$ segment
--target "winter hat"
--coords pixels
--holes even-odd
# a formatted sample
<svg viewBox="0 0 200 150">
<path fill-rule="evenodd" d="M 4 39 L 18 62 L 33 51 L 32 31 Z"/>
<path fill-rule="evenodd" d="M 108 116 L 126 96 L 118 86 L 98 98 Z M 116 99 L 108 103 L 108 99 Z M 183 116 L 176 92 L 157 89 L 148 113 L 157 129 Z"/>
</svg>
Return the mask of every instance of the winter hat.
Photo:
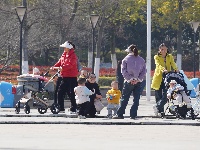
<svg viewBox="0 0 200 150">
<path fill-rule="evenodd" d="M 71 45 L 67 40 L 66 42 L 59 46 L 62 47 L 72 49 L 73 47 L 72 43 Z"/>
<path fill-rule="evenodd" d="M 40 72 L 38 68 L 34 67 L 33 70 L 33 74 L 39 73 Z"/>
<path fill-rule="evenodd" d="M 174 80 L 172 80 L 171 79 L 170 84 L 172 83 L 176 84 L 178 83 Z"/>
</svg>

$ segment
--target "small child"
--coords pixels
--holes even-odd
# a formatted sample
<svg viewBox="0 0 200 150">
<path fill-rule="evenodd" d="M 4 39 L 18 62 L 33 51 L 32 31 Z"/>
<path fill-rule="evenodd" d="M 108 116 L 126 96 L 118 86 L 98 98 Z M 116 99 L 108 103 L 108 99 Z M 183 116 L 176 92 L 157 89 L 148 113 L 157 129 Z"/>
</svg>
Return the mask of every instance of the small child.
<svg viewBox="0 0 200 150">
<path fill-rule="evenodd" d="M 177 101 L 179 105 L 179 107 L 182 107 L 183 105 L 182 99 L 186 104 L 187 106 L 187 108 L 191 108 L 192 107 L 190 98 L 187 95 L 184 90 L 184 87 L 179 84 L 176 84 L 178 83 L 174 80 L 171 80 L 169 84 L 170 86 L 167 92 L 167 98 L 170 99 L 172 97 L 172 92 L 175 92 L 173 91 L 177 92 L 177 93 L 173 95 L 174 97 Z"/>
<path fill-rule="evenodd" d="M 75 99 L 76 97 L 76 102 L 78 105 L 79 112 L 78 113 L 78 118 L 81 119 L 86 119 L 85 115 L 87 114 L 85 113 L 87 106 L 87 102 L 90 101 L 89 95 L 95 94 L 85 86 L 86 80 L 85 78 L 79 78 L 77 82 L 78 82 L 78 86 L 74 88 L 75 96 L 76 94 Z"/>
<path fill-rule="evenodd" d="M 86 78 L 87 79 L 88 78 L 88 74 L 87 70 L 81 70 L 81 72 L 79 78 Z"/>
<path fill-rule="evenodd" d="M 99 86 L 96 82 L 96 78 L 95 74 L 91 73 L 93 74 L 89 74 L 89 76 L 88 76 L 86 84 L 85 84 L 88 89 L 95 92 L 93 93 L 95 94 L 93 94 L 89 96 L 90 100 L 89 104 L 88 102 L 86 113 L 87 113 L 87 117 L 91 118 L 95 118 L 97 117 L 96 115 L 97 111 L 95 105 L 95 103 L 94 105 L 96 99 L 102 99 L 102 97 Z"/>
<path fill-rule="evenodd" d="M 32 76 L 37 78 L 41 80 L 42 81 L 48 81 L 48 79 L 43 76 L 40 75 L 40 72 L 38 68 L 34 67 L 33 69 L 33 73 Z"/>
<path fill-rule="evenodd" d="M 114 117 L 117 113 L 117 111 L 119 107 L 119 104 L 121 96 L 121 92 L 118 88 L 118 82 L 116 81 L 112 81 L 111 85 L 112 89 L 107 91 L 106 97 L 108 101 L 108 103 L 107 107 L 108 113 L 107 117 L 110 118 L 112 118 L 112 111 L 114 111 Z"/>
</svg>

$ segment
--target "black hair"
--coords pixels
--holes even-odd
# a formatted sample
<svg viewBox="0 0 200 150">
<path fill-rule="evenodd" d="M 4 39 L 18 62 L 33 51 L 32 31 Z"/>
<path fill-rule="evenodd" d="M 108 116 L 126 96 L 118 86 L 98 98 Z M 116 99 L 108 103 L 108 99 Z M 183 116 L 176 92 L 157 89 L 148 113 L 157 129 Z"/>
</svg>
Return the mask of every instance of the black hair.
<svg viewBox="0 0 200 150">
<path fill-rule="evenodd" d="M 74 44 L 70 41 L 67 42 L 72 45 L 75 50 L 75 44 Z"/>
<path fill-rule="evenodd" d="M 163 47 L 167 47 L 166 45 L 167 44 L 163 43 L 161 45 L 160 43 L 159 49 L 157 55 L 161 55 L 160 54 L 159 50 Z M 170 54 L 169 53 L 168 47 L 167 49 L 167 52 L 166 55 Z"/>
<path fill-rule="evenodd" d="M 121 68 L 122 60 L 118 60 L 117 67 L 117 68 Z"/>
<path fill-rule="evenodd" d="M 133 44 L 129 46 L 129 48 L 134 54 L 134 56 L 138 56 L 138 50 L 136 46 L 136 45 Z"/>
<path fill-rule="evenodd" d="M 96 78 L 96 75 L 93 73 L 88 73 L 88 77 L 89 79 L 91 75 L 92 76 Z"/>
<path fill-rule="evenodd" d="M 165 46 L 166 47 L 165 43 L 162 43 L 161 45 L 160 43 L 159 50 L 160 48 Z"/>
<path fill-rule="evenodd" d="M 80 78 L 77 80 L 78 84 L 82 84 L 86 83 L 86 79 L 84 78 Z"/>
</svg>

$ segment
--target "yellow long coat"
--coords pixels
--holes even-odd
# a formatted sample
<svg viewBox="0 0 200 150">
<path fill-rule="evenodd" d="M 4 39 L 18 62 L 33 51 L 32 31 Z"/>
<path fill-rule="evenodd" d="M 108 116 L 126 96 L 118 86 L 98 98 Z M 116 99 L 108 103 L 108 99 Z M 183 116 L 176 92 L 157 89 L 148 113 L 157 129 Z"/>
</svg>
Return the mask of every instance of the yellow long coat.
<svg viewBox="0 0 200 150">
<path fill-rule="evenodd" d="M 175 70 L 178 70 L 176 63 L 175 64 L 174 59 L 172 55 L 171 54 L 167 54 L 166 59 L 166 63 L 165 65 L 164 58 L 160 55 L 155 55 L 154 58 L 156 67 L 155 70 L 154 75 L 152 81 L 151 88 L 156 89 L 154 90 L 159 90 L 162 80 L 162 74 L 165 69 L 168 71 L 172 71 L 172 67 L 174 71 Z"/>
</svg>

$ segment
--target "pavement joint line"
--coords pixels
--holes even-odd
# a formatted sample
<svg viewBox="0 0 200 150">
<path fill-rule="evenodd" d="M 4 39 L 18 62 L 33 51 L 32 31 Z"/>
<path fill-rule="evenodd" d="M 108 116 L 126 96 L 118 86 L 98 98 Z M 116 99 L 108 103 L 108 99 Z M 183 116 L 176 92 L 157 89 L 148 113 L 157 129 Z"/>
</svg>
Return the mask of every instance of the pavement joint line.
<svg viewBox="0 0 200 150">
<path fill-rule="evenodd" d="M 64 117 L 62 118 L 77 118 L 78 116 L 79 115 L 74 115 L 62 114 L 58 114 L 42 115 L 37 115 L 21 114 L 12 114 L 14 115 L 8 114 L 4 114 L 6 115 L 0 115 L 0 117 L 17 117 L 21 118 L 20 117 L 24 118 L 27 117 L 27 118 L 34 117 L 39 117 L 37 118 L 41 117 L 42 118 L 47 117 L 51 117 L 56 118 L 56 117 L 60 118 Z M 139 116 L 136 118 L 147 118 L 154 119 L 156 118 L 161 119 L 163 118 L 156 116 Z M 171 115 L 169 116 L 165 116 L 163 119 L 177 119 L 175 116 Z M 98 117 L 94 119 L 103 118 L 108 118 L 105 116 L 96 116 Z M 196 117 L 195 119 L 200 119 L 200 117 Z M 191 120 L 191 118 L 187 118 L 185 119 Z M 130 118 L 127 116 L 125 116 L 125 118 Z"/>
<path fill-rule="evenodd" d="M 109 119 L 105 116 L 107 116 L 107 111 L 106 106 L 105 104 L 105 108 L 101 111 L 101 114 L 97 114 L 97 118 L 78 119 L 76 114 L 70 114 L 67 110 L 65 113 L 53 114 L 52 115 L 51 111 L 47 111 L 47 113 L 43 114 L 39 114 L 39 112 L 35 109 L 31 109 L 31 110 L 30 114 L 25 114 L 25 113 L 22 108 L 19 114 L 15 114 L 15 109 L 13 108 L 1 108 L 0 111 L 0 124 L 71 124 L 92 125 L 175 125 L 196 126 L 200 126 L 200 116 L 196 117 L 194 121 L 192 119 L 188 117 L 185 119 L 179 119 L 175 117 L 177 116 L 171 115 L 167 115 L 162 119 L 161 117 L 155 116 L 154 112 L 152 107 L 155 103 L 154 97 L 151 97 L 152 101 L 147 101 L 145 97 L 141 98 L 139 107 L 138 111 L 138 115 L 136 119 L 129 119 L 129 110 L 131 109 L 132 103 L 132 97 L 131 97 L 127 106 L 126 111 L 124 117 L 124 119 Z M 67 108 L 70 106 L 66 103 L 68 105 L 64 106 Z M 106 105 L 106 100 L 104 102 Z"/>
<path fill-rule="evenodd" d="M 93 125 L 176 125 L 193 126 L 200 126 L 200 122 L 198 123 L 183 123 L 173 122 L 175 123 L 169 122 L 133 122 L 135 121 L 131 122 L 95 122 L 79 121 L 73 121 L 69 122 L 65 121 L 60 121 L 56 122 L 50 121 L 3 121 L 1 122 L 0 120 L 0 124 L 76 124 Z"/>
</svg>

